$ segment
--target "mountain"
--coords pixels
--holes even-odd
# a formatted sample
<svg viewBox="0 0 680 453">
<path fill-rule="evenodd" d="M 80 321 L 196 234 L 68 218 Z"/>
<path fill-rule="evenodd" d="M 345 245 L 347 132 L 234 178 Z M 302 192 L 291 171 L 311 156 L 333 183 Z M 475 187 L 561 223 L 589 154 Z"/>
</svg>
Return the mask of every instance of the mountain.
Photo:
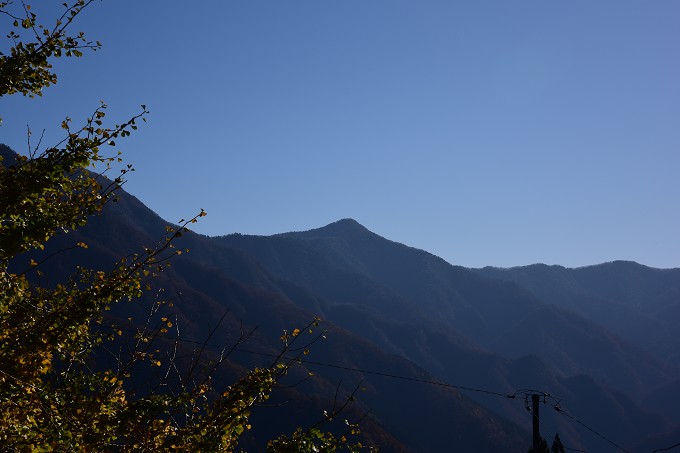
<svg viewBox="0 0 680 453">
<path fill-rule="evenodd" d="M 309 426 L 322 418 L 322 412 L 333 405 L 338 388 L 341 396 L 357 384 L 366 389 L 358 395 L 359 401 L 343 416 L 355 420 L 368 413 L 362 424 L 363 443 L 380 446 L 382 451 L 442 451 L 454 444 L 461 451 L 487 451 L 518 452 L 524 450 L 530 439 L 526 430 L 486 409 L 454 388 L 417 382 L 435 382 L 437 377 L 403 357 L 386 351 L 330 321 L 323 324 L 328 340 L 313 343 L 308 360 L 282 384 L 294 387 L 274 392 L 271 402 L 274 407 L 255 408 L 253 416 L 255 427 L 244 440 L 244 445 L 256 451 L 263 450 L 264 440 L 274 435 L 291 431 L 299 424 Z M 233 352 L 215 380 L 229 383 L 254 366 L 266 366 L 280 348 L 279 337 L 283 330 L 307 324 L 317 313 L 304 307 L 313 307 L 317 296 L 311 290 L 276 277 L 250 255 L 236 249 L 222 246 L 212 239 L 189 232 L 177 242 L 177 247 L 190 248 L 191 252 L 175 258 L 154 284 L 154 290 L 137 302 L 120 302 L 106 316 L 133 330 L 134 326 L 143 324 L 158 288 L 163 287 L 166 297 L 173 300 L 176 323 L 181 329 L 182 355 L 190 357 L 193 351 L 191 344 L 202 344 L 213 328 L 218 327 L 210 338 L 208 358 L 219 353 L 219 345 L 233 345 L 241 332 L 257 329 L 241 351 Z M 63 281 L 78 265 L 98 269 L 110 269 L 119 258 L 145 246 L 153 246 L 164 233 L 166 223 L 134 197 L 122 192 L 119 201 L 108 206 L 101 215 L 92 218 L 88 225 L 70 234 L 58 234 L 50 240 L 38 259 L 52 257 L 40 268 L 44 274 L 39 278 L 52 282 Z M 57 251 L 67 249 L 77 242 L 86 242 L 89 248 L 53 254 Z M 13 269 L 21 269 L 29 262 L 27 255 L 12 262 Z M 136 391 L 144 391 L 148 379 L 142 378 L 133 381 Z M 299 378 L 307 375 L 307 371 L 313 371 L 315 377 L 297 385 Z M 294 303 L 286 293 L 295 293 L 298 297 Z M 106 366 L 106 358 L 100 358 L 98 363 Z"/>
<path fill-rule="evenodd" d="M 487 267 L 474 271 L 481 275 L 517 283 L 528 289 L 543 302 L 563 307 L 587 317 L 641 348 L 665 363 L 680 364 L 680 333 L 674 324 L 680 315 L 680 269 L 657 269 L 627 261 L 616 261 L 608 263 L 571 269 L 560 266 L 549 266 L 541 264 L 505 269 Z"/>
<path fill-rule="evenodd" d="M 451 382 L 473 382 L 508 392 L 513 388 L 526 387 L 545 389 L 565 397 L 564 402 L 596 413 L 579 399 L 589 397 L 572 391 L 569 379 L 589 376 L 597 390 L 588 391 L 590 395 L 616 393 L 630 410 L 628 416 L 618 410 L 618 432 L 633 443 L 635 431 L 650 432 L 667 426 L 658 418 L 647 416 L 638 402 L 647 391 L 672 379 L 676 371 L 587 317 L 573 311 L 553 306 L 535 296 L 532 291 L 514 282 L 480 274 L 474 270 L 451 265 L 429 253 L 387 240 L 371 232 L 352 219 L 345 219 L 319 229 L 268 236 L 231 235 L 217 238 L 218 242 L 249 254 L 275 275 L 313 290 L 325 304 L 316 306 L 324 315 L 390 351 L 400 354 Z M 520 423 L 525 416 L 517 406 L 474 395 L 477 400 Z M 648 421 L 637 425 L 623 419 L 631 417 Z M 537 354 L 538 361 L 522 360 L 526 354 Z"/>
<path fill-rule="evenodd" d="M 311 289 L 330 302 L 326 312 L 348 310 L 363 311 L 390 322 L 421 326 L 428 331 L 446 331 L 460 345 L 480 347 L 512 358 L 527 354 L 537 354 L 564 376 L 587 374 L 597 377 L 607 376 L 610 386 L 639 396 L 649 389 L 668 381 L 674 375 L 675 369 L 667 370 L 663 363 L 587 317 L 571 310 L 558 310 L 515 282 L 483 275 L 469 269 L 452 265 L 429 253 L 387 240 L 369 231 L 349 218 L 319 229 L 266 237 L 234 235 L 217 238 L 218 243 L 241 250 L 253 256 L 273 274 Z M 383 346 L 405 355 L 403 346 L 384 340 L 395 336 L 381 335 Z M 422 351 L 416 351 L 416 355 L 406 356 L 418 363 L 422 361 Z"/>
<path fill-rule="evenodd" d="M 545 294 L 559 294 L 566 283 L 560 276 L 552 289 L 547 279 L 543 292 L 499 269 L 469 269 L 452 265 L 427 252 L 387 240 L 348 218 L 317 229 L 269 236 L 233 235 L 212 238 L 192 233 L 184 235 L 177 245 L 192 250 L 172 260 L 172 267 L 161 274 L 155 286 L 165 288 L 165 297 L 173 299 L 178 325 L 187 344 L 202 342 L 223 316 L 210 344 L 232 345 L 239 332 L 257 327 L 244 352 L 233 352 L 221 378 L 227 383 L 249 368 L 268 364 L 265 354 L 276 353 L 281 330 L 306 324 L 314 316 L 323 317 L 328 339 L 314 344 L 308 361 L 300 365 L 300 375 L 313 370 L 315 378 L 274 395 L 274 407 L 257 409 L 253 415 L 255 429 L 243 442 L 250 450 L 262 450 L 262 439 L 290 430 L 298 423 L 314 423 L 323 410 L 332 406 L 336 388 L 364 387 L 351 414 L 357 417 L 370 410 L 363 423 L 366 442 L 381 445 L 383 451 L 512 451 L 526 451 L 530 442 L 531 415 L 524 409 L 527 392 L 544 391 L 550 393 L 541 416 L 542 431 L 549 440 L 557 431 L 568 447 L 604 452 L 617 450 L 563 414 L 569 414 L 617 439 L 622 445 L 635 445 L 674 428 L 673 405 L 655 404 L 680 378 L 677 368 L 591 313 L 615 307 L 607 304 L 587 310 L 566 303 L 555 303 Z M 167 223 L 136 198 L 122 191 L 120 199 L 78 232 L 50 239 L 45 255 L 83 240 L 90 247 L 56 255 L 48 261 L 49 273 L 55 282 L 66 277 L 78 265 L 107 270 L 121 256 L 155 244 Z M 665 288 L 654 304 L 659 313 L 673 314 L 673 288 L 642 272 L 639 284 L 644 288 Z M 598 282 L 595 275 L 582 284 L 592 295 L 591 302 L 616 300 L 615 289 L 626 295 L 626 286 Z M 139 304 L 119 303 L 109 314 L 116 319 L 144 321 L 152 293 Z M 624 306 L 639 303 L 651 289 L 628 297 Z M 562 413 L 551 409 L 559 402 Z"/>
</svg>

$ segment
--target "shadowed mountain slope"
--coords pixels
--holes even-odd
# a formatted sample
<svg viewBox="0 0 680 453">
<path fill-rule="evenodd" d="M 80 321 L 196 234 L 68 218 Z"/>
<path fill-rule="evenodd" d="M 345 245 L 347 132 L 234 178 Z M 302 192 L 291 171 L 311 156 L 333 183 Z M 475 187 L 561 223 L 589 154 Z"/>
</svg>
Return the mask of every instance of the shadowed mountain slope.
<svg viewBox="0 0 680 453">
<path fill-rule="evenodd" d="M 429 253 L 387 240 L 369 231 L 352 219 L 345 219 L 324 227 L 304 232 L 287 233 L 268 237 L 233 235 L 217 238 L 218 243 L 242 250 L 253 256 L 273 274 L 311 289 L 344 310 L 362 310 L 394 323 L 405 323 L 436 331 L 441 330 L 456 338 L 459 344 L 471 347 L 475 344 L 511 357 L 532 353 L 538 354 L 564 376 L 591 374 L 595 376 L 609 376 L 609 385 L 638 395 L 672 378 L 674 372 L 666 370 L 663 364 L 586 317 L 567 310 L 557 311 L 545 307 L 545 303 L 516 283 L 482 276 L 468 269 L 451 265 Z M 541 332 L 537 337 L 530 334 L 536 331 Z M 598 351 L 589 355 L 583 351 Z M 395 352 L 401 350 L 393 344 Z"/>
<path fill-rule="evenodd" d="M 599 414 L 594 425 L 606 418 L 612 433 L 628 446 L 669 427 L 664 420 L 640 407 L 639 393 L 666 385 L 678 376 L 582 313 L 550 305 L 522 284 L 449 264 L 432 254 L 384 239 L 349 218 L 315 230 L 264 237 L 237 234 L 213 239 L 189 232 L 177 244 L 192 251 L 173 260 L 173 267 L 161 274 L 157 286 L 165 287 L 167 299 L 172 297 L 184 339 L 201 342 L 212 327 L 228 312 L 211 342 L 230 345 L 243 328 L 259 326 L 247 347 L 258 353 L 275 353 L 281 330 L 305 324 L 314 316 L 321 316 L 329 330 L 327 340 L 313 345 L 309 363 L 302 364 L 300 372 L 313 371 L 317 377 L 275 397 L 274 402 L 288 402 L 284 407 L 256 410 L 255 420 L 263 420 L 264 430 L 244 440 L 251 449 L 262 450 L 262 440 L 278 432 L 290 431 L 297 421 L 285 414 L 295 413 L 311 425 L 331 404 L 338 381 L 349 387 L 363 382 L 356 411 L 372 410 L 365 429 L 367 441 L 384 446 L 382 451 L 446 451 L 453 447 L 458 451 L 527 451 L 529 438 L 526 430 L 531 424 L 521 399 L 505 398 L 521 388 L 543 389 L 562 399 L 562 406 L 576 414 Z M 46 254 L 83 240 L 91 247 L 58 255 L 49 261 L 50 274 L 55 282 L 69 274 L 76 264 L 106 270 L 121 256 L 156 243 L 167 223 L 132 196 L 122 192 L 120 200 L 73 235 L 61 235 L 51 240 Z M 548 432 L 557 432 L 571 447 L 611 452 L 566 418 L 547 412 L 543 424 Z M 232 379 L 249 367 L 266 365 L 269 359 L 250 353 L 233 353 L 223 379 Z M 112 317 L 145 319 L 145 304 L 123 304 L 113 308 Z M 471 390 L 428 384 L 419 381 L 448 382 Z M 540 325 L 537 336 L 530 335 L 535 325 Z"/>
<path fill-rule="evenodd" d="M 626 261 L 617 261 L 603 264 L 571 269 L 560 266 L 549 266 L 541 264 L 505 269 L 487 267 L 475 270 L 478 274 L 520 284 L 528 289 L 543 302 L 560 306 L 578 313 L 604 326 L 621 337 L 637 345 L 666 363 L 680 364 L 680 331 L 677 327 L 677 321 L 680 317 L 680 269 L 657 269 Z"/>
<path fill-rule="evenodd" d="M 451 382 L 463 383 L 472 382 L 485 387 L 507 391 L 529 385 L 565 395 L 565 403 L 584 410 L 589 396 L 569 390 L 568 379 L 589 376 L 596 391 L 589 390 L 590 395 L 610 393 L 619 388 L 632 396 L 616 393 L 630 411 L 628 415 L 616 410 L 611 424 L 618 427 L 623 439 L 633 442 L 643 433 L 667 427 L 659 418 L 650 417 L 635 404 L 648 390 L 673 379 L 675 371 L 583 315 L 546 304 L 518 284 L 477 275 L 471 270 L 451 265 L 429 253 L 387 240 L 369 231 L 355 221 L 346 219 L 319 229 L 268 236 L 233 235 L 217 238 L 218 243 L 241 250 L 253 256 L 274 275 L 310 289 L 324 302 L 323 313 L 332 320 L 388 350 L 402 355 Z M 517 405 L 474 394 L 475 399 L 520 423 L 523 416 Z M 517 359 L 525 367 L 517 366 L 493 352 Z M 521 361 L 525 354 L 538 354 L 539 361 Z M 561 433 L 570 430 L 564 421 L 557 421 Z M 627 417 L 648 421 L 638 425 L 627 422 Z M 579 442 L 578 435 L 572 433 L 572 441 Z"/>
<path fill-rule="evenodd" d="M 290 431 L 298 424 L 309 426 L 323 417 L 322 412 L 332 406 L 337 388 L 353 387 L 360 384 L 367 389 L 358 395 L 359 401 L 345 416 L 355 419 L 370 410 L 369 416 L 362 425 L 364 443 L 380 445 L 383 451 L 443 451 L 451 445 L 452 434 L 459 451 L 492 451 L 519 452 L 524 450 L 529 438 L 527 431 L 494 414 L 452 388 L 424 384 L 413 385 L 414 380 L 435 381 L 435 376 L 402 357 L 385 351 L 370 342 L 330 322 L 324 322 L 328 339 L 313 344 L 309 358 L 313 363 L 300 364 L 297 374 L 282 384 L 293 384 L 309 370 L 314 372 L 314 377 L 292 388 L 276 392 L 272 401 L 278 408 L 255 408 L 255 420 L 263 420 L 264 425 L 243 440 L 255 450 L 262 450 L 267 436 Z M 163 287 L 165 298 L 172 299 L 183 344 L 201 343 L 223 317 L 219 328 L 210 339 L 211 347 L 233 344 L 241 331 L 258 328 L 243 350 L 231 354 L 227 365 L 214 379 L 229 382 L 249 368 L 267 365 L 280 347 L 278 338 L 283 330 L 306 324 L 317 314 L 293 302 L 285 293 L 296 291 L 304 303 L 324 305 L 324 301 L 313 292 L 274 276 L 249 255 L 241 251 L 221 246 L 211 239 L 188 232 L 176 245 L 193 251 L 177 257 L 141 301 L 118 303 L 106 315 L 132 328 L 144 322 L 150 305 L 154 302 L 156 288 Z M 145 246 L 152 247 L 163 234 L 166 223 L 132 196 L 121 192 L 121 198 L 79 231 L 55 236 L 38 259 L 53 255 L 41 268 L 43 281 L 56 283 L 69 276 L 78 265 L 105 270 L 110 269 L 120 257 Z M 401 377 L 397 380 L 352 370 L 376 370 Z M 77 242 L 86 242 L 90 247 L 53 254 L 72 247 Z M 19 269 L 26 265 L 28 257 L 19 257 L 12 267 Z M 145 379 L 132 380 L 142 389 Z"/>
</svg>

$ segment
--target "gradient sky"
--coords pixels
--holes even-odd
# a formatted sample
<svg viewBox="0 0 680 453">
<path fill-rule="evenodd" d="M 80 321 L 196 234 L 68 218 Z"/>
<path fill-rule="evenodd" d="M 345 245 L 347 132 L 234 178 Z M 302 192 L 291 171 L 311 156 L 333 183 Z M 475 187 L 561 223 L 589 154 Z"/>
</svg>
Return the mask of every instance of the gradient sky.
<svg viewBox="0 0 680 453">
<path fill-rule="evenodd" d="M 110 105 L 108 119 L 123 121 L 145 103 L 151 112 L 146 123 L 129 139 L 117 141 L 127 162 L 136 168 L 125 188 L 170 222 L 191 216 L 203 207 L 209 213 L 194 229 L 211 236 L 231 233 L 266 234 L 315 228 L 348 216 L 384 237 L 432 252 L 454 264 L 476 267 L 491 265 L 506 267 L 541 262 L 574 267 L 625 258 L 656 267 L 680 267 L 680 26 L 680 2 L 673 0 L 467 1 L 435 0 L 245 0 L 193 1 L 108 0 L 93 3 L 74 28 L 104 42 L 103 50 L 55 64 L 61 79 L 39 99 L 3 98 L 0 102 L 0 141 L 25 153 L 27 124 L 36 134 L 46 128 L 45 145 L 60 137 L 59 122 L 68 114 L 78 125 L 103 99 Z M 53 1 L 33 2 L 38 14 L 45 9 Z"/>
</svg>

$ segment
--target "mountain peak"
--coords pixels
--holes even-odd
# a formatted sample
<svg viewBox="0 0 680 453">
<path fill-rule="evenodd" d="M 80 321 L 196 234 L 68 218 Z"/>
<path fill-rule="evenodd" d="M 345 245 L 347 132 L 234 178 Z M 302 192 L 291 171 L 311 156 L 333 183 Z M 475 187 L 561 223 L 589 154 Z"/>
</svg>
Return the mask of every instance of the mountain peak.
<svg viewBox="0 0 680 453">
<path fill-rule="evenodd" d="M 342 219 L 311 231 L 325 235 L 331 234 L 332 235 L 340 235 L 348 233 L 359 233 L 370 232 L 368 229 L 352 218 L 344 218 Z"/>
<path fill-rule="evenodd" d="M 344 230 L 357 229 L 366 230 L 366 228 L 354 219 L 350 218 L 344 218 L 325 226 L 320 229 L 328 229 L 346 231 Z"/>
<path fill-rule="evenodd" d="M 284 236 L 319 237 L 325 237 L 343 235 L 349 233 L 371 232 L 355 220 L 350 218 L 343 218 L 343 219 L 336 221 L 325 226 L 305 231 L 284 233 L 279 235 Z"/>
</svg>

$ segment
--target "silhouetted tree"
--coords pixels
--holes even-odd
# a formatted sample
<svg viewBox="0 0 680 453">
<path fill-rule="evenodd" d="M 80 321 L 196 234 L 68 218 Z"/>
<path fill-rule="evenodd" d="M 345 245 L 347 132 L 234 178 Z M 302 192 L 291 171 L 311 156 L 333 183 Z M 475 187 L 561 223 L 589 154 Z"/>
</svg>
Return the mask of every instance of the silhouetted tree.
<svg viewBox="0 0 680 453">
<path fill-rule="evenodd" d="M 551 452 L 554 453 L 565 453 L 565 450 L 563 445 L 558 434 L 556 434 L 551 447 Z"/>
</svg>

